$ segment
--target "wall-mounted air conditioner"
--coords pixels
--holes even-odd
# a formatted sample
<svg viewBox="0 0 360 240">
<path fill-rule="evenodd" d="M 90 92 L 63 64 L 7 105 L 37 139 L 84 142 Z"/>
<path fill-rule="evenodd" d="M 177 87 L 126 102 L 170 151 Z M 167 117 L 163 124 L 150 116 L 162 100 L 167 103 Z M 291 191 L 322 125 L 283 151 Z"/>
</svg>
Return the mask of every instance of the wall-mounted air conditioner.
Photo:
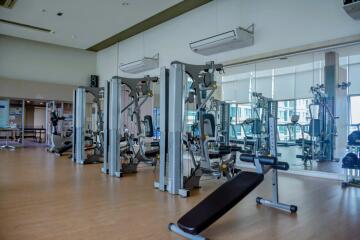
<svg viewBox="0 0 360 240">
<path fill-rule="evenodd" d="M 359 20 L 360 18 L 360 0 L 343 0 L 343 7 L 346 12 L 353 18 L 357 20 Z"/>
<path fill-rule="evenodd" d="M 143 59 L 139 60 L 124 64 L 120 64 L 119 69 L 124 72 L 134 74 L 143 72 L 149 70 L 154 69 L 159 67 L 159 54 L 158 54 L 153 57 L 144 57 Z"/>
<path fill-rule="evenodd" d="M 5 8 L 9 8 L 9 9 L 13 8 L 16 2 L 16 0 L 0 0 L 0 6 Z"/>
<path fill-rule="evenodd" d="M 250 27 L 246 28 L 239 27 L 233 30 L 229 31 L 223 33 L 190 43 L 190 49 L 196 53 L 207 56 L 218 53 L 232 50 L 250 46 L 254 44 L 254 23 Z"/>
</svg>

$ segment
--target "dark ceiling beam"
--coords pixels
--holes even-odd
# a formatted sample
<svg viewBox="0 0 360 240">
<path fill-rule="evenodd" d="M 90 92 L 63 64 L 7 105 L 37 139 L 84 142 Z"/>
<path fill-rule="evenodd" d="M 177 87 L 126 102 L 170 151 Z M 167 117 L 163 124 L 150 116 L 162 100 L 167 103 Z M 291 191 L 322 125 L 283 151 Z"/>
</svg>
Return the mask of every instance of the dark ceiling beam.
<svg viewBox="0 0 360 240">
<path fill-rule="evenodd" d="M 87 49 L 91 51 L 99 51 L 115 44 L 118 42 L 123 41 L 131 37 L 147 30 L 163 23 L 169 20 L 181 15 L 207 3 L 211 2 L 213 0 L 184 0 L 179 3 L 156 14 L 134 25 L 129 28 L 110 37 L 94 45 Z"/>
</svg>

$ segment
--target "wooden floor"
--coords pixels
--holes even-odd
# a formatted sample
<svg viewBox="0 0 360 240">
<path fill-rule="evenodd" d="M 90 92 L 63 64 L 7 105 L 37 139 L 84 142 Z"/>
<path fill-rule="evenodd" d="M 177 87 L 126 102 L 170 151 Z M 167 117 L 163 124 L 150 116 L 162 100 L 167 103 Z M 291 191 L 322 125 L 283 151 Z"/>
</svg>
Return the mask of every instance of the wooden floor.
<svg viewBox="0 0 360 240">
<path fill-rule="evenodd" d="M 302 154 L 301 149 L 299 146 L 295 146 L 285 147 L 282 146 L 278 147 L 278 152 L 281 153 L 280 160 L 283 161 L 288 162 L 292 170 L 298 170 L 317 171 L 329 173 L 343 174 L 344 171 L 341 166 L 342 166 L 342 162 L 340 161 L 310 161 L 305 164 L 304 163 L 301 159 L 297 158 L 296 159 L 296 155 L 300 155 Z"/>
<path fill-rule="evenodd" d="M 117 179 L 101 174 L 99 165 L 78 166 L 65 157 L 57 158 L 41 149 L 30 148 L 13 151 L 0 151 L 0 240 L 15 239 L 84 239 L 88 240 L 99 239 L 147 239 L 162 240 L 179 238 L 167 230 L 168 222 L 173 222 L 219 185 L 219 182 L 207 181 L 203 183 L 203 187 L 192 197 L 184 199 L 156 191 L 152 187 L 154 176 L 153 170 L 144 168 L 136 175 Z M 202 234 L 212 239 L 290 240 L 315 239 L 319 240 L 342 239 L 360 239 L 360 189 L 350 188 L 342 191 L 340 183 L 311 178 L 285 176 L 280 176 L 280 197 L 284 202 L 295 203 L 299 206 L 299 213 L 293 216 L 268 208 L 255 206 L 255 196 L 270 196 L 270 181 L 266 181 L 234 208 Z"/>
</svg>

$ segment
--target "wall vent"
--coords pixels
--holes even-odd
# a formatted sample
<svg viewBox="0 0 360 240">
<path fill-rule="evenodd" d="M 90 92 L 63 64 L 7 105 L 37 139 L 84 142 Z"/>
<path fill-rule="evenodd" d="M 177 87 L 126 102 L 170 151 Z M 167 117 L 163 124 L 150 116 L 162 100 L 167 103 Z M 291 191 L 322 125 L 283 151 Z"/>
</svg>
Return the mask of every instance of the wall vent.
<svg viewBox="0 0 360 240">
<path fill-rule="evenodd" d="M 16 0 L 0 0 L 0 6 L 5 8 L 9 8 L 9 9 L 13 8 L 16 2 Z"/>
<path fill-rule="evenodd" d="M 360 0 L 343 0 L 343 7 L 344 9 L 353 19 L 360 20 Z"/>
</svg>

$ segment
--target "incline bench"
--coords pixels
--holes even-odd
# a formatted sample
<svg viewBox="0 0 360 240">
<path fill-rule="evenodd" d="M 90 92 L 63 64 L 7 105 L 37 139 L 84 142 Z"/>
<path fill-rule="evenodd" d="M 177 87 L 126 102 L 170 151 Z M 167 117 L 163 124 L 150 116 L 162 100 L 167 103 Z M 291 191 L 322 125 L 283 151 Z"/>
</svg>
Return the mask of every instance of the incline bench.
<svg viewBox="0 0 360 240">
<path fill-rule="evenodd" d="M 243 161 L 250 162 L 254 162 L 256 167 L 257 172 L 249 172 L 243 171 L 230 180 L 221 185 L 221 186 L 208 196 L 182 217 L 178 220 L 177 225 L 173 223 L 169 224 L 169 229 L 174 232 L 188 239 L 195 240 L 203 240 L 207 239 L 199 235 L 198 235 L 232 208 L 252 191 L 264 180 L 264 175 L 271 167 L 275 173 L 277 178 L 277 169 L 284 170 L 289 170 L 289 165 L 284 162 L 278 162 L 276 157 L 256 157 L 250 154 L 242 154 L 240 158 Z M 277 180 L 276 178 L 274 186 L 276 191 L 272 201 L 260 198 L 256 200 L 258 204 L 262 204 L 292 213 L 297 212 L 297 207 L 293 205 L 289 205 L 278 202 Z"/>
</svg>

